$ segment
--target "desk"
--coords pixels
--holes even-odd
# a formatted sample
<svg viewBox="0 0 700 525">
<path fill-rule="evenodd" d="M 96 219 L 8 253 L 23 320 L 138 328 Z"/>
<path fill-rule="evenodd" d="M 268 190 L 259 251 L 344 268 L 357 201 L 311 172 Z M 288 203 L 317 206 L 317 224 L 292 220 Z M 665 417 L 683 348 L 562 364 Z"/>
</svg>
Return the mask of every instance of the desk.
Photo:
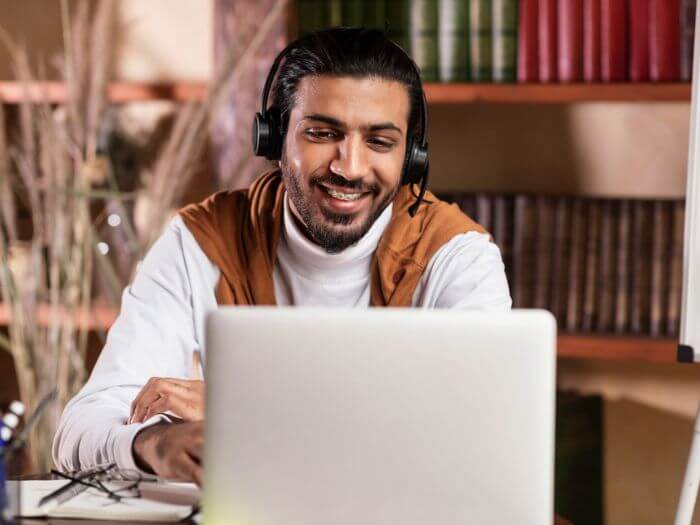
<svg viewBox="0 0 700 525">
<path fill-rule="evenodd" d="M 104 521 L 80 519 L 34 518 L 27 518 L 14 521 L 19 525 L 104 525 Z M 16 477 L 13 479 L 27 480 L 56 479 L 56 477 L 50 474 L 44 475 L 33 475 Z M 565 519 L 555 515 L 554 520 L 554 525 L 574 525 Z M 158 522 L 128 522 L 132 525 L 157 525 Z M 179 523 L 194 525 L 193 519 Z M 114 524 L 123 524 L 127 522 L 115 521 Z"/>
</svg>

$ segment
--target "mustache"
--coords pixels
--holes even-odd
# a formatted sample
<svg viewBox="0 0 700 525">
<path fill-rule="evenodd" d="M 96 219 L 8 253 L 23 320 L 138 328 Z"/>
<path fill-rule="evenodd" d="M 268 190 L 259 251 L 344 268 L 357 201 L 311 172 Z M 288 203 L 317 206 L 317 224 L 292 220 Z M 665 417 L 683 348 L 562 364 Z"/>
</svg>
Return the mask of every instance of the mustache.
<svg viewBox="0 0 700 525">
<path fill-rule="evenodd" d="M 378 193 L 379 189 L 376 184 L 368 184 L 360 180 L 349 180 L 335 173 L 329 173 L 324 175 L 314 176 L 309 179 L 310 184 L 326 184 L 356 191 L 365 192 Z"/>
</svg>

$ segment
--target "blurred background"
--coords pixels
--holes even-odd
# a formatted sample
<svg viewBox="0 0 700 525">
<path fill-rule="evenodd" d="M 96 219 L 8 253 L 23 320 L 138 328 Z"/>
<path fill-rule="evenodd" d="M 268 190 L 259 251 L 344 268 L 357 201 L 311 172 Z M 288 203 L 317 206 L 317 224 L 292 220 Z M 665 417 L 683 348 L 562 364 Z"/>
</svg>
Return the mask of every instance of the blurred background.
<svg viewBox="0 0 700 525">
<path fill-rule="evenodd" d="M 147 0 L 0 0 L 0 357 L 0 408 L 19 397 L 32 409 L 42 395 L 56 387 L 60 397 L 32 436 L 25 471 L 46 471 L 50 465 L 50 442 L 61 408 L 85 381 L 118 310 L 121 291 L 165 222 L 183 204 L 200 200 L 217 189 L 246 187 L 267 165 L 251 156 L 250 127 L 270 63 L 278 51 L 299 34 L 334 25 L 365 25 L 385 29 L 421 66 L 429 103 L 430 189 L 461 206 L 491 231 L 503 252 L 516 307 L 547 307 L 559 319 L 556 511 L 576 523 L 653 524 L 670 522 L 675 512 L 700 394 L 700 368 L 675 363 L 681 286 L 683 204 L 687 162 L 694 0 Z"/>
</svg>

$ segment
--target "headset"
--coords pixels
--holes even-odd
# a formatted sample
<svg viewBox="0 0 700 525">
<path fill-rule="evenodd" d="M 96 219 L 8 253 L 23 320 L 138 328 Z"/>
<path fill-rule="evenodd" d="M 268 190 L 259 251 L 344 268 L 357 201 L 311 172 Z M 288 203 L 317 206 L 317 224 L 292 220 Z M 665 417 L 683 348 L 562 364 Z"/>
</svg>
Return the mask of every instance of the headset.
<svg viewBox="0 0 700 525">
<path fill-rule="evenodd" d="M 267 107 L 268 100 L 274 79 L 281 63 L 288 53 L 297 46 L 296 40 L 284 48 L 275 58 L 267 77 L 262 94 L 261 110 L 255 114 L 252 129 L 252 140 L 254 154 L 272 160 L 279 160 L 281 156 L 283 141 L 281 110 L 275 106 Z M 421 93 L 421 123 L 418 138 L 410 132 L 403 165 L 401 185 L 407 185 L 420 184 L 420 191 L 416 198 L 416 202 L 408 209 L 411 217 L 415 215 L 426 191 L 429 171 L 427 133 L 428 124 L 427 117 L 427 102 L 421 80 L 419 68 L 400 46 L 392 42 L 399 49 L 408 57 L 417 76 Z"/>
</svg>

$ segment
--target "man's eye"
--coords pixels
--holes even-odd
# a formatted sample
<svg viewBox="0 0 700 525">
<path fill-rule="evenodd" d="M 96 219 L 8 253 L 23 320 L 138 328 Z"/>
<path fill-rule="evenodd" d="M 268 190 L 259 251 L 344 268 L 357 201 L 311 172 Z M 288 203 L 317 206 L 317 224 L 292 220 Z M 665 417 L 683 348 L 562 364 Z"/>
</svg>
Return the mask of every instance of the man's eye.
<svg viewBox="0 0 700 525">
<path fill-rule="evenodd" d="M 336 137 L 336 133 L 332 131 L 324 130 L 316 130 L 313 129 L 305 131 L 307 135 L 312 137 L 312 138 L 324 140 L 328 140 L 332 139 Z"/>
<path fill-rule="evenodd" d="M 394 143 L 392 142 L 381 139 L 374 138 L 370 138 L 367 142 L 376 148 L 386 150 L 391 149 L 394 145 Z"/>
</svg>

